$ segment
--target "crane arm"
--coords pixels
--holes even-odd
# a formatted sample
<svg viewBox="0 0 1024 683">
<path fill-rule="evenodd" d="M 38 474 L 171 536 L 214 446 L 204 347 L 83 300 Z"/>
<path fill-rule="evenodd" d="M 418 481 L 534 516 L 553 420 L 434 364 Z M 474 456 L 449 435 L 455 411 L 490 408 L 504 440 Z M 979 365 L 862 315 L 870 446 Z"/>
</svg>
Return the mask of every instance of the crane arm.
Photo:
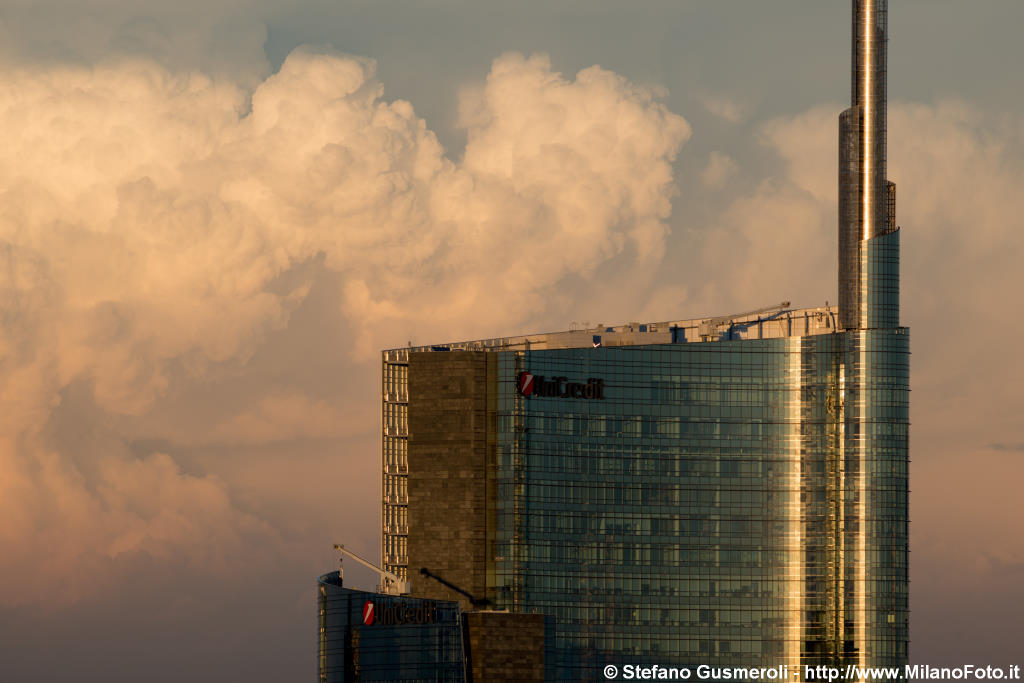
<svg viewBox="0 0 1024 683">
<path fill-rule="evenodd" d="M 717 334 L 719 329 L 727 325 L 731 325 L 735 319 L 773 311 L 784 310 L 790 306 L 790 301 L 784 301 L 779 304 L 742 313 L 716 317 L 705 320 L 700 324 L 699 333 L 704 341 Z"/>
<path fill-rule="evenodd" d="M 491 601 L 485 598 L 478 598 L 472 594 L 425 568 L 421 568 L 419 574 L 435 580 L 445 586 L 456 592 L 466 596 L 474 607 L 484 607 L 492 605 Z"/>
<path fill-rule="evenodd" d="M 792 302 L 789 301 L 784 301 L 776 305 L 765 307 L 747 312 L 729 315 L 713 318 L 708 322 L 713 323 L 721 323 L 728 322 L 734 319 L 769 312 L 788 308 Z"/>
<path fill-rule="evenodd" d="M 393 573 L 380 568 L 345 548 L 343 544 L 334 544 L 334 549 L 343 555 L 351 558 L 379 575 L 381 580 L 381 587 L 384 592 L 390 594 L 404 594 L 408 593 L 408 584 Z"/>
</svg>

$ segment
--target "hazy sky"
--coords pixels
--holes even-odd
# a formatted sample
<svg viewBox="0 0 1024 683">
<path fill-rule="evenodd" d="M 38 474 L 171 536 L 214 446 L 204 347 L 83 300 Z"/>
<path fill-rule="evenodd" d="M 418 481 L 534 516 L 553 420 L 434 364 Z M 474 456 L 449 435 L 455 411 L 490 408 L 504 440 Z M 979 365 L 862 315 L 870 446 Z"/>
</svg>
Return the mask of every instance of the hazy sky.
<svg viewBox="0 0 1024 683">
<path fill-rule="evenodd" d="M 335 541 L 377 556 L 379 517 L 379 348 L 569 327 L 573 323 L 672 319 L 742 311 L 790 299 L 798 307 L 835 301 L 837 117 L 849 97 L 849 1 L 475 2 L 456 0 L 129 2 L 0 0 L 0 680 L 7 681 L 311 680 L 315 670 L 315 577 L 336 567 Z M 928 664 L 1020 664 L 1024 658 L 1024 404 L 1023 317 L 1024 95 L 1020 78 L 1024 5 L 1018 0 L 893 0 L 890 9 L 890 167 L 903 234 L 903 320 L 912 332 L 911 659 Z M 368 588 L 371 578 L 350 569 L 348 576 Z"/>
</svg>

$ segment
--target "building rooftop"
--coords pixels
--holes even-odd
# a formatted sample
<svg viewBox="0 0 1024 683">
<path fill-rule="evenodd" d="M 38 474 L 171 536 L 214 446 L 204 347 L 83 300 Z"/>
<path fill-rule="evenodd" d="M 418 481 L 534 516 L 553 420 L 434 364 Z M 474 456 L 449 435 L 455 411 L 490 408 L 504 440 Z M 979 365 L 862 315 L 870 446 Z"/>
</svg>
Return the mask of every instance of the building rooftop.
<svg viewBox="0 0 1024 683">
<path fill-rule="evenodd" d="M 838 331 L 837 309 L 832 306 L 798 309 L 788 309 L 789 301 L 779 305 L 740 314 L 682 320 L 612 325 L 583 325 L 570 330 L 419 346 L 384 350 L 385 354 L 398 356 L 411 351 L 440 351 L 463 350 L 503 351 L 626 346 L 774 338 L 829 334 Z"/>
</svg>

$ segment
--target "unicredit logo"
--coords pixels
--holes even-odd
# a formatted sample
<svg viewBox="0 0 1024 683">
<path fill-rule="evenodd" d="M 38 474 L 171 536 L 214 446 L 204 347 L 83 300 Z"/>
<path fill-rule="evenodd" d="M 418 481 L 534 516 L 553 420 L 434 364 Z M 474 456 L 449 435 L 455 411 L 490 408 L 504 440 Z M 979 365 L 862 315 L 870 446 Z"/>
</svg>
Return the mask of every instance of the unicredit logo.
<svg viewBox="0 0 1024 683">
<path fill-rule="evenodd" d="M 586 383 L 569 382 L 567 377 L 554 377 L 549 380 L 542 376 L 525 371 L 518 374 L 517 379 L 517 390 L 523 397 L 550 397 L 604 400 L 604 379 L 588 378 Z"/>
<path fill-rule="evenodd" d="M 378 615 L 373 601 L 367 601 L 363 608 L 363 623 L 368 626 L 373 624 L 386 625 L 420 624 L 437 623 L 437 613 L 436 606 L 428 603 L 416 607 L 384 604 Z"/>
</svg>

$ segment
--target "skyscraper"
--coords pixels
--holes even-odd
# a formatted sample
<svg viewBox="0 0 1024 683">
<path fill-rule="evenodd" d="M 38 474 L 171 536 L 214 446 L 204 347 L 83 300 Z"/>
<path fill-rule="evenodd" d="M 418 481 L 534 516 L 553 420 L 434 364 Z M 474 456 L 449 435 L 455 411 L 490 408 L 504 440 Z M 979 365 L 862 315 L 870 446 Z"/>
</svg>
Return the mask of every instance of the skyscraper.
<svg viewBox="0 0 1024 683">
<path fill-rule="evenodd" d="M 840 116 L 839 185 L 839 307 L 789 310 L 788 304 L 734 316 L 614 326 L 383 351 L 382 359 L 383 427 L 382 566 L 413 582 L 413 595 L 455 601 L 460 595 L 415 579 L 422 566 L 502 608 L 553 616 L 557 675 L 561 680 L 593 680 L 607 664 L 762 666 L 820 664 L 898 667 L 907 655 L 907 465 L 909 335 L 899 324 L 899 232 L 894 219 L 894 186 L 885 175 L 887 6 L 885 0 L 853 0 L 853 102 Z"/>
</svg>

